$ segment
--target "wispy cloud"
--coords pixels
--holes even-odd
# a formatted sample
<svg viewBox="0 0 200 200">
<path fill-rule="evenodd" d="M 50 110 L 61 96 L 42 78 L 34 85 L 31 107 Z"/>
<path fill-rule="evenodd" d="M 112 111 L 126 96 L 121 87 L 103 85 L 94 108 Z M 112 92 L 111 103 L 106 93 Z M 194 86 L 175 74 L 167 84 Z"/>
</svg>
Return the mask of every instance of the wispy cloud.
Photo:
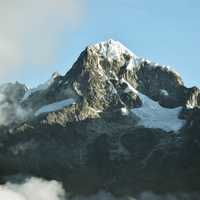
<svg viewBox="0 0 200 200">
<path fill-rule="evenodd" d="M 55 52 L 57 49 L 63 31 L 74 29 L 79 25 L 84 13 L 84 9 L 86 0 L 18 0 L 14 1 L 10 0 L 0 0 L 0 11 L 1 15 L 0 20 L 0 78 L 7 76 L 11 73 L 15 73 L 16 71 L 23 70 L 22 66 L 26 65 L 28 66 L 47 65 L 52 63 L 55 57 Z"/>
</svg>

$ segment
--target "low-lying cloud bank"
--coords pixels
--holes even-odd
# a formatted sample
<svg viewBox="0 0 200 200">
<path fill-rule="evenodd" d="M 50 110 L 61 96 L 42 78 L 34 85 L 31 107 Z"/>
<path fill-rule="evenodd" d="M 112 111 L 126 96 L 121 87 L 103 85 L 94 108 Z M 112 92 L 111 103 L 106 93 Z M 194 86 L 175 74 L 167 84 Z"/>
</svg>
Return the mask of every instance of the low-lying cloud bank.
<svg viewBox="0 0 200 200">
<path fill-rule="evenodd" d="M 94 195 L 92 195 L 88 197 L 78 196 L 69 198 L 70 195 L 66 195 L 65 191 L 63 188 L 62 184 L 56 181 L 47 181 L 39 178 L 35 178 L 33 177 L 31 178 L 27 178 L 24 182 L 20 183 L 16 183 L 8 182 L 4 185 L 0 185 L 0 199 L 3 200 L 199 200 L 200 196 L 197 194 L 178 194 L 174 195 L 170 194 L 162 195 L 157 195 L 153 193 L 149 192 L 145 192 L 140 195 L 136 198 L 132 197 L 123 197 L 119 198 L 115 197 L 110 193 L 104 192 L 102 191 Z"/>
<path fill-rule="evenodd" d="M 24 183 L 18 184 L 9 182 L 2 186 L 0 186 L 0 199 L 3 200 L 65 200 L 65 192 L 61 184 L 55 181 L 48 181 L 37 178 L 28 178 L 30 179 L 26 179 Z"/>
</svg>

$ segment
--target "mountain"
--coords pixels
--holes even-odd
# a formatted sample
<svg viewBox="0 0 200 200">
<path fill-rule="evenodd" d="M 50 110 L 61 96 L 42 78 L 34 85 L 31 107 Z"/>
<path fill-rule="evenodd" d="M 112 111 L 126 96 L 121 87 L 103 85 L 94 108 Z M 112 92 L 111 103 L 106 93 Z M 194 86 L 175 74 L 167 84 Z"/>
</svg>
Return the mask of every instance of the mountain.
<svg viewBox="0 0 200 200">
<path fill-rule="evenodd" d="M 40 85 L 36 88 L 30 89 L 19 83 L 13 84 L 9 83 L 0 87 L 2 99 L 1 105 L 7 104 L 0 109 L 2 116 L 6 115 L 5 119 L 0 123 L 0 172 L 3 182 L 4 177 L 15 174 L 24 174 L 62 181 L 67 191 L 74 193 L 90 194 L 100 190 L 105 190 L 118 195 L 136 194 L 145 191 L 150 191 L 162 193 L 175 192 L 195 192 L 200 190 L 199 180 L 200 176 L 200 91 L 197 87 L 187 88 L 184 84 L 179 74 L 169 67 L 158 64 L 138 57 L 119 42 L 112 40 L 88 46 L 81 54 L 69 71 L 63 76 L 56 73 L 45 83 Z M 7 110 L 12 110 L 12 114 L 8 114 Z"/>
</svg>

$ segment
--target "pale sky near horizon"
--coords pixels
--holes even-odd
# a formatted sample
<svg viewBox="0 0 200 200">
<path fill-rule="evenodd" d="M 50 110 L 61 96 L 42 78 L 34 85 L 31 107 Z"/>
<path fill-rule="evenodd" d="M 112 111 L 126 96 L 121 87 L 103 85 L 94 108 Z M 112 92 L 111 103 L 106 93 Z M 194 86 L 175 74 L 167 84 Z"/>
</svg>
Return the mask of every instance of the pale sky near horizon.
<svg viewBox="0 0 200 200">
<path fill-rule="evenodd" d="M 12 5 L 12 3 L 3 8 L 5 11 L 3 18 L 0 22 L 7 25 L 5 27 L 0 26 L 0 45 L 3 43 L 2 47 L 0 46 L 0 75 L 2 81 L 13 81 L 17 80 L 30 86 L 34 86 L 48 79 L 54 71 L 65 73 L 71 66 L 85 47 L 90 44 L 106 40 L 112 38 L 121 42 L 140 57 L 144 57 L 164 65 L 169 65 L 181 74 L 187 86 L 191 86 L 196 85 L 200 87 L 200 0 L 170 0 L 166 1 L 154 0 L 93 0 L 30 0 L 31 4 L 26 6 L 31 7 L 31 10 L 21 16 L 21 9 L 24 5 L 25 0 L 15 0 L 21 4 Z M 0 0 L 0 8 L 4 4 L 4 0 Z M 15 16 L 10 16 L 14 9 Z M 6 34 L 13 31 L 14 35 Z M 5 55 L 5 48 L 9 53 Z M 20 18 L 15 21 L 16 16 Z M 34 18 L 39 15 L 38 19 Z M 26 22 L 23 18 L 27 18 Z"/>
</svg>

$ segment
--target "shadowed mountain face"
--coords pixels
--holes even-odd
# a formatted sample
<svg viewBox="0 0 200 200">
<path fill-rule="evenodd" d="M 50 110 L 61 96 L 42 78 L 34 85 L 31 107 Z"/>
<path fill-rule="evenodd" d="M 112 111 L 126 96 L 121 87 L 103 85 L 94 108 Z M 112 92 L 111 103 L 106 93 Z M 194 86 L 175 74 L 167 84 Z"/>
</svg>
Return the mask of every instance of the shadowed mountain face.
<svg viewBox="0 0 200 200">
<path fill-rule="evenodd" d="M 187 88 L 178 74 L 167 66 L 163 66 L 136 56 L 119 42 L 110 40 L 101 43 L 89 46 L 83 51 L 69 72 L 64 76 L 54 73 L 49 81 L 33 89 L 28 90 L 23 84 L 8 84 L 0 87 L 0 91 L 3 97 L 1 105 L 7 103 L 1 114 L 8 113 L 6 109 L 14 111 L 14 118 L 7 116 L 0 128 L 0 173 L 2 177 L 13 174 L 28 174 L 45 178 L 61 180 L 69 191 L 76 193 L 89 194 L 103 189 L 116 194 L 136 194 L 144 191 L 165 192 L 195 192 L 200 190 L 199 180 L 200 176 L 200 161 L 199 157 L 200 149 L 200 91 L 197 87 Z M 13 105 L 23 111 L 19 117 L 13 109 Z"/>
</svg>

